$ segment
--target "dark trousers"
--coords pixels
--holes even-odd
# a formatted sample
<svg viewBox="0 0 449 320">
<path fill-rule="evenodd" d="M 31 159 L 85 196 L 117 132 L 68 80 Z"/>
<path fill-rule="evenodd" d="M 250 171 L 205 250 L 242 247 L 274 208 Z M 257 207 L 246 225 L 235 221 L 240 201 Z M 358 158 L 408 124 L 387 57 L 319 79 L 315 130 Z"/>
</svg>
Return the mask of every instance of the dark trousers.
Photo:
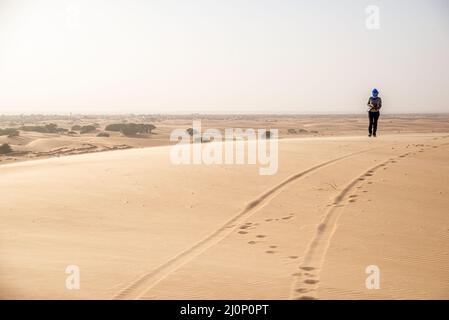
<svg viewBox="0 0 449 320">
<path fill-rule="evenodd" d="M 368 130 L 370 135 L 372 134 L 376 135 L 378 119 L 380 115 L 380 112 L 376 111 L 378 112 L 368 112 L 369 120 L 369 125 Z"/>
</svg>

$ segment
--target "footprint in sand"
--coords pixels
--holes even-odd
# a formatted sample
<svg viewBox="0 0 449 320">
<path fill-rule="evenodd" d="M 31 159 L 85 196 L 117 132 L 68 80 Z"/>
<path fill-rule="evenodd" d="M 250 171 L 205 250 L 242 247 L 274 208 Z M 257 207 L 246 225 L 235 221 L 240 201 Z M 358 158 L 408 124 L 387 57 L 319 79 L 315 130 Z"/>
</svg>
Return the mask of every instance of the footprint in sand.
<svg viewBox="0 0 449 320">
<path fill-rule="evenodd" d="M 310 267 L 306 266 L 307 267 L 300 267 L 301 270 L 310 271 L 315 270 L 315 268 L 314 267 Z"/>
<path fill-rule="evenodd" d="M 290 259 L 296 259 L 299 257 L 297 256 L 289 256 Z"/>
<path fill-rule="evenodd" d="M 246 234 L 249 232 L 244 231 L 240 231 L 237 233 L 242 234 Z"/>
<path fill-rule="evenodd" d="M 269 254 L 273 254 L 276 252 L 272 250 L 267 250 L 266 253 Z"/>
<path fill-rule="evenodd" d="M 303 274 L 306 276 L 313 276 L 311 277 L 315 276 L 311 273 L 307 272 Z"/>
<path fill-rule="evenodd" d="M 273 249 L 277 248 L 277 246 L 275 245 L 270 245 L 269 247 Z"/>
<path fill-rule="evenodd" d="M 248 244 L 256 244 L 256 241 L 249 241 Z"/>
<path fill-rule="evenodd" d="M 273 220 L 274 219 L 265 219 L 266 222 L 269 222 Z"/>
<path fill-rule="evenodd" d="M 351 199 L 348 201 L 352 203 L 356 202 L 356 199 Z"/>
<path fill-rule="evenodd" d="M 316 300 L 316 298 L 311 296 L 303 296 L 298 298 L 300 299 L 298 300 Z"/>
<path fill-rule="evenodd" d="M 258 235 L 255 237 L 260 238 L 264 238 L 267 236 L 263 235 Z"/>
<path fill-rule="evenodd" d="M 310 289 L 300 288 L 299 288 L 295 290 L 296 292 L 301 293 L 306 293 L 310 291 Z"/>
<path fill-rule="evenodd" d="M 309 284 L 315 284 L 319 282 L 319 280 L 310 279 L 306 279 L 305 281 L 304 279 L 304 283 Z"/>
</svg>

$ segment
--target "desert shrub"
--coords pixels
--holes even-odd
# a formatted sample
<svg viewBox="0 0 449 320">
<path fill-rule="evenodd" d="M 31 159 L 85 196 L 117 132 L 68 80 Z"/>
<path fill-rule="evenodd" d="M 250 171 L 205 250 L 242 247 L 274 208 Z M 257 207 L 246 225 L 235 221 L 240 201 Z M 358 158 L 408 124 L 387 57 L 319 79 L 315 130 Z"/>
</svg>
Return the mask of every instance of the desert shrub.
<svg viewBox="0 0 449 320">
<path fill-rule="evenodd" d="M 125 135 L 128 136 L 137 135 L 135 134 L 139 133 L 139 130 L 137 126 L 126 125 L 121 128 L 120 132 Z"/>
<path fill-rule="evenodd" d="M 17 129 L 13 128 L 8 128 L 4 129 L 0 129 L 0 136 L 4 136 L 7 135 L 9 137 L 19 136 L 19 131 Z"/>
<path fill-rule="evenodd" d="M 59 133 L 65 133 L 69 131 L 68 129 L 64 128 L 56 128 L 56 132 Z"/>
<path fill-rule="evenodd" d="M 24 126 L 20 127 L 20 130 L 27 131 L 37 132 L 44 133 L 58 133 L 58 129 L 59 129 L 56 124 L 52 123 L 48 124 L 43 125 L 45 126 L 34 126 L 36 125 L 30 126 Z"/>
<path fill-rule="evenodd" d="M 19 128 L 21 129 L 20 130 L 29 132 L 33 131 L 36 132 L 47 133 L 47 129 L 43 126 L 23 126 Z"/>
<path fill-rule="evenodd" d="M 305 129 L 302 129 L 302 128 L 297 131 L 300 133 L 307 133 L 309 132 Z"/>
<path fill-rule="evenodd" d="M 265 137 L 266 139 L 270 139 L 271 137 L 271 131 L 267 130 L 265 133 Z"/>
<path fill-rule="evenodd" d="M 130 136 L 135 135 L 139 133 L 145 133 L 141 131 L 142 129 L 139 125 L 132 123 L 130 123 L 123 126 L 122 127 L 120 132 L 125 135 Z"/>
<path fill-rule="evenodd" d="M 147 133 L 152 133 L 153 130 L 156 129 L 156 126 L 152 124 L 145 124 L 145 130 L 147 130 Z"/>
<path fill-rule="evenodd" d="M 156 128 L 154 125 L 150 124 L 146 124 L 126 123 L 118 123 L 116 124 L 110 124 L 106 126 L 105 130 L 108 131 L 113 131 L 120 132 L 125 135 L 130 135 L 143 134 L 152 133 L 152 130 Z"/>
<path fill-rule="evenodd" d="M 71 130 L 74 131 L 80 131 L 81 130 L 81 126 L 79 125 L 75 125 L 71 127 Z"/>
<path fill-rule="evenodd" d="M 20 135 L 20 134 L 19 130 L 15 130 L 11 132 L 8 134 L 8 137 L 16 137 Z"/>
<path fill-rule="evenodd" d="M 75 131 L 68 131 L 67 134 L 70 135 L 76 135 L 79 134 Z"/>
<path fill-rule="evenodd" d="M 82 126 L 80 129 L 80 134 L 83 134 L 92 132 L 96 130 L 95 126 L 91 125 L 85 125 L 87 126 Z"/>
<path fill-rule="evenodd" d="M 10 145 L 6 143 L 1 145 L 0 146 L 0 154 L 7 154 L 12 152 L 13 151 Z"/>
<path fill-rule="evenodd" d="M 111 131 L 120 132 L 122 127 L 125 124 L 110 124 L 106 126 L 105 130 L 107 131 Z"/>
<path fill-rule="evenodd" d="M 106 132 L 101 132 L 97 134 L 97 137 L 110 137 L 110 134 Z"/>
<path fill-rule="evenodd" d="M 296 134 L 296 132 L 297 134 L 296 129 L 294 129 L 290 128 L 289 130 L 288 128 L 288 134 Z"/>
<path fill-rule="evenodd" d="M 56 133 L 58 132 L 58 128 L 57 124 L 51 123 L 50 124 L 46 124 L 45 127 L 47 129 L 48 133 Z"/>
</svg>

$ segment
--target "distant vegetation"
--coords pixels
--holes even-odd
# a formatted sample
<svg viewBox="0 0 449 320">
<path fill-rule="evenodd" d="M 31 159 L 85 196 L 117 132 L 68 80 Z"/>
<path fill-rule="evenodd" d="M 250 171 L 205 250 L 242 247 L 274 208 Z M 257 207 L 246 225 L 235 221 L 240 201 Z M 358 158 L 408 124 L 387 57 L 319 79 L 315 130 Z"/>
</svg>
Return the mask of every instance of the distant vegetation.
<svg viewBox="0 0 449 320">
<path fill-rule="evenodd" d="M 20 132 L 17 129 L 13 128 L 7 128 L 3 129 L 0 129 L 0 136 L 5 136 L 5 135 L 9 137 L 19 136 Z"/>
<path fill-rule="evenodd" d="M 313 131 L 315 130 L 309 131 L 307 130 L 302 128 L 295 130 L 297 129 L 293 129 L 291 128 L 287 130 L 288 134 L 298 134 L 296 133 L 303 134 L 311 133 L 314 134 L 318 134 L 318 131 Z"/>
<path fill-rule="evenodd" d="M 13 151 L 10 145 L 6 143 L 1 145 L 0 146 L 0 154 L 7 154 L 13 152 Z"/>
<path fill-rule="evenodd" d="M 110 137 L 110 134 L 106 132 L 101 132 L 97 134 L 97 137 Z"/>
<path fill-rule="evenodd" d="M 50 124 L 46 124 L 42 126 L 33 125 L 25 126 L 20 127 L 19 129 L 23 131 L 35 132 L 46 133 L 61 133 L 68 132 L 68 129 L 58 127 L 57 124 L 51 123 Z"/>
<path fill-rule="evenodd" d="M 288 130 L 288 134 L 304 133 L 308 133 L 309 132 L 305 129 L 301 128 L 296 130 L 297 129 L 293 129 L 291 128 L 289 129 Z"/>
<path fill-rule="evenodd" d="M 93 125 L 84 125 L 86 126 L 82 126 L 79 131 L 80 131 L 80 134 L 83 134 L 92 132 L 96 130 L 96 127 Z"/>
<path fill-rule="evenodd" d="M 79 131 L 80 134 L 84 134 L 88 133 L 93 132 L 99 127 L 99 124 L 97 123 L 93 123 L 95 124 L 80 126 L 82 125 L 73 125 L 71 128 L 71 132 Z"/>
<path fill-rule="evenodd" d="M 151 134 L 153 129 L 157 128 L 153 125 L 151 124 L 147 124 L 125 123 L 116 123 L 114 124 L 110 124 L 106 126 L 105 130 L 107 131 L 120 132 L 125 135 L 127 136 L 131 136 L 139 134 Z"/>
</svg>

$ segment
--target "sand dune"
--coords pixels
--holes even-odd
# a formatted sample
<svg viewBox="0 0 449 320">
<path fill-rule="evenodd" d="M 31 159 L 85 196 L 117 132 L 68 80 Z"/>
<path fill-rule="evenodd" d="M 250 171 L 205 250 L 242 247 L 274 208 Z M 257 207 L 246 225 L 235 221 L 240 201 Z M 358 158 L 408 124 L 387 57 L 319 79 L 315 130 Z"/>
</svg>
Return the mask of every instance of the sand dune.
<svg viewBox="0 0 449 320">
<path fill-rule="evenodd" d="M 169 147 L 124 150 L 0 165 L 2 196 L 0 200 L 0 298 L 135 299 L 221 298 L 266 299 L 358 298 L 449 298 L 449 217 L 447 213 L 449 188 L 445 182 L 448 176 L 449 138 L 442 134 L 424 134 L 385 135 L 375 139 L 357 136 L 284 139 L 279 144 L 279 172 L 272 176 L 260 176 L 255 165 L 172 165 L 168 159 Z M 79 265 L 81 273 L 81 290 L 66 290 L 66 265 Z M 367 290 L 365 267 L 378 264 L 381 274 L 380 289 Z"/>
</svg>

